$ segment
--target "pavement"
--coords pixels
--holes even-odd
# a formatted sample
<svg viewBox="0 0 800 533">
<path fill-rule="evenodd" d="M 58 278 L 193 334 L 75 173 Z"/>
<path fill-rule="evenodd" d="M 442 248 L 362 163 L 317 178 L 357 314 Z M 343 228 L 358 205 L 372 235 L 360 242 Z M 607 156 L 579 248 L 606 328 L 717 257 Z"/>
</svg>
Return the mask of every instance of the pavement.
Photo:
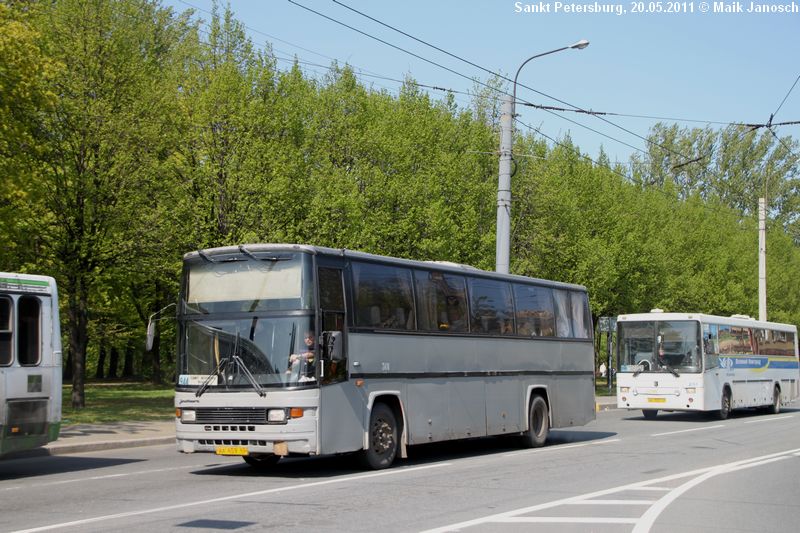
<svg viewBox="0 0 800 533">
<path fill-rule="evenodd" d="M 83 424 L 63 426 L 58 439 L 40 448 L 12 454 L 8 458 L 17 458 L 48 455 L 65 455 L 104 450 L 159 445 L 175 444 L 176 440 L 174 420 L 160 421 L 126 422 L 102 424 Z M 597 396 L 595 399 L 596 411 L 604 411 L 617 408 L 616 403 L 616 396 Z"/>
</svg>

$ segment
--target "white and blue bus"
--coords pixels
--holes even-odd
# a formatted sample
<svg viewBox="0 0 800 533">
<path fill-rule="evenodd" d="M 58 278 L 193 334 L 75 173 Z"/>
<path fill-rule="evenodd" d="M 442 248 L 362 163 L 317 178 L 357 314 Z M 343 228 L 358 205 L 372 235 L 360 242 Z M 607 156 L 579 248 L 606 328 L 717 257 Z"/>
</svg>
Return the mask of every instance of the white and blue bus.
<svg viewBox="0 0 800 533">
<path fill-rule="evenodd" d="M 619 408 L 642 409 L 645 418 L 655 418 L 658 411 L 716 411 L 720 419 L 726 419 L 733 408 L 763 407 L 776 414 L 780 412 L 781 405 L 798 399 L 800 384 L 800 366 L 798 362 L 797 330 L 795 325 L 759 321 L 743 315 L 726 317 L 692 313 L 666 313 L 658 309 L 649 313 L 622 315 L 617 318 L 617 352 L 619 368 L 617 374 L 617 403 Z"/>
<path fill-rule="evenodd" d="M 62 357 L 58 295 L 55 280 L 51 277 L 0 272 L 0 456 L 41 446 L 58 438 L 61 420 L 62 383 L 61 362 Z"/>
<path fill-rule="evenodd" d="M 461 265 L 405 260 L 345 250 L 303 245 L 255 244 L 195 251 L 185 255 L 178 319 L 179 353 L 175 404 L 178 451 L 241 456 L 252 466 L 267 466 L 286 456 L 360 452 L 366 467 L 387 468 L 397 456 L 405 457 L 409 445 L 492 435 L 519 435 L 527 446 L 543 446 L 550 428 L 583 425 L 595 418 L 592 326 L 586 289 L 581 286 L 495 273 Z"/>
</svg>

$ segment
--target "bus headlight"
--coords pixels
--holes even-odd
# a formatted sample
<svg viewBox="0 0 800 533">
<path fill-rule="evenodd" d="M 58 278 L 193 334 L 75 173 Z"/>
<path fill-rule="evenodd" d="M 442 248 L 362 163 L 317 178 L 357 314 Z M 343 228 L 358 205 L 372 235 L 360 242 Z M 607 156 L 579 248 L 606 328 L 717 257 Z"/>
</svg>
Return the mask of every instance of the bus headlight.
<svg viewBox="0 0 800 533">
<path fill-rule="evenodd" d="M 620 392 L 625 393 L 629 392 L 629 387 L 620 387 Z"/>
<path fill-rule="evenodd" d="M 696 392 L 696 388 L 692 388 L 694 387 L 690 388 L 686 388 L 686 393 L 691 394 L 695 394 Z"/>
<path fill-rule="evenodd" d="M 281 423 L 286 422 L 287 418 L 286 411 L 285 409 L 270 409 L 267 413 L 267 419 L 268 423 Z"/>
<path fill-rule="evenodd" d="M 196 411 L 194 410 L 181 409 L 180 418 L 182 422 L 187 423 L 196 422 Z"/>
</svg>

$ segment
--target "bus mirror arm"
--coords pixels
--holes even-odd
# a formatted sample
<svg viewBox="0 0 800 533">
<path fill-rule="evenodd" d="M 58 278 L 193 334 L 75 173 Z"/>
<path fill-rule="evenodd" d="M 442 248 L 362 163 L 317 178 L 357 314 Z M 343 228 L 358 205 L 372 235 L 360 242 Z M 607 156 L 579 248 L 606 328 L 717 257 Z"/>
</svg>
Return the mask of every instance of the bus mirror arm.
<svg viewBox="0 0 800 533">
<path fill-rule="evenodd" d="M 342 361 L 342 331 L 324 331 L 322 334 L 322 344 L 323 356 L 327 359 L 333 361 Z"/>
</svg>

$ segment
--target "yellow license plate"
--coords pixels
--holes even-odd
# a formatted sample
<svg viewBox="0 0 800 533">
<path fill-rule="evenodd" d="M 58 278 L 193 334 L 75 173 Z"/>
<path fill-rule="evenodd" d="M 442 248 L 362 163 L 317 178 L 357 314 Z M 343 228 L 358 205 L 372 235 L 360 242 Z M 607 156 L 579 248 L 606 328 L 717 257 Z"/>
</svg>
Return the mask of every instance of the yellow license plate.
<svg viewBox="0 0 800 533">
<path fill-rule="evenodd" d="M 247 447 L 235 446 L 222 446 L 216 448 L 215 452 L 217 455 L 236 456 L 245 456 L 249 454 Z"/>
<path fill-rule="evenodd" d="M 665 403 L 666 401 L 666 399 L 665 398 L 655 397 L 650 397 L 652 398 L 648 398 L 648 402 L 653 403 Z"/>
</svg>

